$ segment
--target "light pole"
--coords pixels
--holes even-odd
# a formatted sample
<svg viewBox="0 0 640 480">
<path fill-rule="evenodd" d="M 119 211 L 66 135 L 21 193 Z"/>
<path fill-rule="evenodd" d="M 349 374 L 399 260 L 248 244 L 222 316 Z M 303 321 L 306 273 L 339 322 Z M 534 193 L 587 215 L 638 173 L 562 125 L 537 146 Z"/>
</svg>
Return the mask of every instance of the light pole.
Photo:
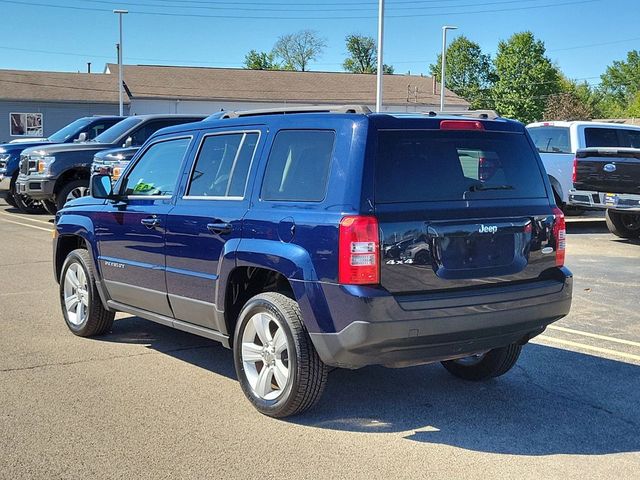
<svg viewBox="0 0 640 480">
<path fill-rule="evenodd" d="M 440 111 L 444 111 L 445 102 L 446 62 L 446 42 L 447 30 L 454 30 L 458 28 L 454 26 L 442 26 L 442 43 L 441 66 L 441 84 L 440 107 Z"/>
<path fill-rule="evenodd" d="M 378 31 L 377 54 L 377 71 L 376 94 L 376 112 L 380 112 L 382 109 L 383 81 L 383 58 L 384 24 L 384 0 L 379 0 L 378 19 Z"/>
<path fill-rule="evenodd" d="M 123 116 L 124 111 L 123 102 L 124 104 L 123 95 L 124 95 L 123 88 L 123 66 L 122 62 L 123 56 L 123 20 L 122 18 L 124 14 L 129 14 L 128 10 L 114 9 L 113 13 L 119 15 L 119 37 L 118 60 L 118 77 L 119 85 L 118 89 L 119 93 L 119 115 Z"/>
</svg>

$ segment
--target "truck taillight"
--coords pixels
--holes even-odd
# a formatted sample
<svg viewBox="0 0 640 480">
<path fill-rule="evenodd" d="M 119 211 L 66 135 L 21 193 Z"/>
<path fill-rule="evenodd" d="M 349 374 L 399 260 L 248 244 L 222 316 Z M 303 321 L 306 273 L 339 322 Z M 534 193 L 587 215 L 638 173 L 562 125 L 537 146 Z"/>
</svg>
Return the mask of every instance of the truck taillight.
<svg viewBox="0 0 640 480">
<path fill-rule="evenodd" d="M 556 244 L 556 266 L 563 266 L 565 262 L 566 244 L 566 226 L 564 214 L 558 207 L 554 207 L 553 211 L 554 217 L 553 234 Z"/>
<path fill-rule="evenodd" d="M 340 284 L 378 284 L 380 280 L 379 257 L 379 232 L 377 218 L 370 216 L 347 216 L 341 219 L 339 230 L 339 257 L 338 280 Z"/>
<path fill-rule="evenodd" d="M 577 180 L 577 166 L 578 160 L 576 156 L 573 161 L 572 172 L 572 181 L 574 184 Z"/>
</svg>

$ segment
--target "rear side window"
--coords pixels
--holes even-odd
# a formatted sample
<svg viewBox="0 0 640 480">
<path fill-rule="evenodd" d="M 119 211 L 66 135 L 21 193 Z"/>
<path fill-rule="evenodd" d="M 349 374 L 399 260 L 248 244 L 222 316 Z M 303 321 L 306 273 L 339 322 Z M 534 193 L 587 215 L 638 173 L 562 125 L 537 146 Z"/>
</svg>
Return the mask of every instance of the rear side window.
<svg viewBox="0 0 640 480">
<path fill-rule="evenodd" d="M 262 200 L 285 201 L 306 201 L 313 202 L 322 201 L 325 196 L 329 171 L 335 140 L 335 132 L 320 130 L 285 130 L 279 132 L 274 141 L 268 160 L 263 183 L 261 196 Z"/>
<path fill-rule="evenodd" d="M 619 131 L 622 138 L 621 146 L 633 148 L 640 148 L 640 130 L 630 129 L 622 129 Z"/>
<path fill-rule="evenodd" d="M 199 152 L 192 175 L 188 196 L 209 197 L 244 197 L 248 175 L 259 137 L 257 132 L 239 133 L 214 135 L 206 137 Z"/>
<path fill-rule="evenodd" d="M 587 148 L 592 147 L 621 147 L 618 135 L 618 129 L 612 128 L 585 128 L 584 132 L 585 134 L 585 144 Z"/>
<path fill-rule="evenodd" d="M 542 173 L 535 153 L 524 134 L 466 131 L 379 131 L 375 178 L 376 189 L 375 196 L 377 203 L 417 202 L 507 198 L 542 198 L 547 196 Z"/>
<path fill-rule="evenodd" d="M 538 151 L 542 153 L 571 153 L 570 134 L 569 128 L 563 127 L 534 127 L 527 129 Z"/>
</svg>

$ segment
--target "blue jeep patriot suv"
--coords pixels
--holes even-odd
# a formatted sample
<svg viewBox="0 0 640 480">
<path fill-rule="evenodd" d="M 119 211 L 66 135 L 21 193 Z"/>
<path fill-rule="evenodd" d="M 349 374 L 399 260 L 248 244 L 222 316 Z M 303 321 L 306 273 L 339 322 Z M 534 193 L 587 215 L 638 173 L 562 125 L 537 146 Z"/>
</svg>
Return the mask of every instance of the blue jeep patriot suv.
<svg viewBox="0 0 640 480">
<path fill-rule="evenodd" d="M 145 143 L 114 186 L 108 175 L 94 175 L 91 185 L 92 196 L 71 201 L 57 214 L 54 247 L 55 278 L 59 282 L 62 311 L 68 328 L 78 336 L 102 335 L 110 330 L 117 310 L 215 340 L 233 349 L 236 372 L 245 395 L 260 412 L 279 418 L 305 411 L 320 398 L 330 367 L 357 368 L 374 364 L 396 367 L 438 362 L 457 377 L 480 381 L 505 374 L 515 363 L 524 344 L 570 311 L 573 275 L 564 267 L 566 227 L 539 157 L 524 125 L 485 113 L 465 116 L 430 114 L 398 115 L 370 113 L 363 107 L 302 112 L 233 112 L 216 119 L 159 130 Z"/>
</svg>

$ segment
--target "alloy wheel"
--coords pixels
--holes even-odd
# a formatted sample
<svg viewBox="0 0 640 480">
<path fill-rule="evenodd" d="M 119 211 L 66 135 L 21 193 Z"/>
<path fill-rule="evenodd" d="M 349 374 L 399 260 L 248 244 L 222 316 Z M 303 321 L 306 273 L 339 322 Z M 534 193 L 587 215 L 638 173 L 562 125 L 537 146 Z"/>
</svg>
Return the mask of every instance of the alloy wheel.
<svg viewBox="0 0 640 480">
<path fill-rule="evenodd" d="M 72 324 L 76 326 L 80 326 L 86 321 L 89 308 L 89 302 L 88 281 L 86 273 L 79 263 L 72 263 L 67 269 L 64 280 L 64 302 L 68 320 Z"/>
<path fill-rule="evenodd" d="M 83 197 L 88 195 L 89 187 L 80 186 L 71 190 L 67 196 L 65 200 L 65 204 L 66 203 L 72 200 Z"/>
<path fill-rule="evenodd" d="M 274 400 L 281 396 L 285 390 L 290 377 L 289 352 L 290 348 L 287 336 L 279 320 L 269 313 L 261 312 L 251 317 L 248 321 L 243 332 L 240 356 L 248 382 L 255 395 L 265 400 Z"/>
</svg>

